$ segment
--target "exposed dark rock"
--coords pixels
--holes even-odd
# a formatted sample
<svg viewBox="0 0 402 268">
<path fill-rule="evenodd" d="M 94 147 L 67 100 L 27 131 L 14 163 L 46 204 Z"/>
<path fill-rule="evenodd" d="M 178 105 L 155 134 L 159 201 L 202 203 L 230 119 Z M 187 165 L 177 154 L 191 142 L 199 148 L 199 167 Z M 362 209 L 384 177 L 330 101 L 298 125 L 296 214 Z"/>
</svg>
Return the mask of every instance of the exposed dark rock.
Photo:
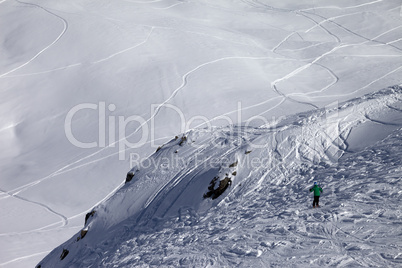
<svg viewBox="0 0 402 268">
<path fill-rule="evenodd" d="M 219 182 L 219 185 L 217 189 L 215 189 L 216 182 L 218 181 L 219 177 L 214 177 L 214 178 L 210 183 L 209 187 L 208 188 L 209 191 L 203 195 L 204 199 L 209 198 L 215 199 L 219 197 L 231 184 L 232 183 L 231 178 L 227 177 Z"/>
<path fill-rule="evenodd" d="M 95 216 L 93 215 L 97 212 L 94 210 L 92 210 L 92 211 L 86 214 L 85 219 L 85 225 L 86 225 L 89 218 Z"/>
<path fill-rule="evenodd" d="M 131 181 L 135 174 L 131 172 L 128 172 L 127 174 L 125 183 L 127 183 Z"/>
<path fill-rule="evenodd" d="M 209 198 L 213 195 L 215 186 L 216 185 L 216 181 L 220 178 L 218 177 L 214 177 L 211 181 L 209 187 L 208 185 L 208 189 L 209 191 L 202 196 L 205 198 Z"/>
<path fill-rule="evenodd" d="M 237 161 L 233 163 L 228 167 L 232 168 L 237 166 L 238 162 L 239 161 Z"/>
<path fill-rule="evenodd" d="M 83 239 L 86 235 L 88 232 L 88 230 L 83 229 L 82 231 L 81 229 L 80 238 L 81 239 Z"/>
<path fill-rule="evenodd" d="M 219 197 L 231 184 L 232 183 L 231 178 L 227 177 L 225 177 L 225 179 L 220 181 L 219 187 L 215 190 L 212 196 L 212 199 L 215 199 Z"/>
<path fill-rule="evenodd" d="M 61 261 L 62 260 L 69 254 L 69 252 L 67 249 L 63 249 L 62 253 L 60 257 Z"/>
<path fill-rule="evenodd" d="M 181 146 L 185 143 L 187 142 L 187 137 L 186 136 L 182 136 L 181 140 L 179 144 Z"/>
</svg>

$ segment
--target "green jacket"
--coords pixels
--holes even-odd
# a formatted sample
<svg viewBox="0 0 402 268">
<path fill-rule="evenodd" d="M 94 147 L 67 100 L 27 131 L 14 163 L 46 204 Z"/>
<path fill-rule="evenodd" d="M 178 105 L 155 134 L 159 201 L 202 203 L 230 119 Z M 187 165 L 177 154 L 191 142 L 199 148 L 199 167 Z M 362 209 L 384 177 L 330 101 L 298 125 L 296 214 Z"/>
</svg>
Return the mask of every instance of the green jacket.
<svg viewBox="0 0 402 268">
<path fill-rule="evenodd" d="M 314 191 L 314 196 L 321 196 L 319 195 L 323 192 L 322 188 L 317 185 L 314 185 L 313 188 L 310 189 L 310 192 Z"/>
</svg>

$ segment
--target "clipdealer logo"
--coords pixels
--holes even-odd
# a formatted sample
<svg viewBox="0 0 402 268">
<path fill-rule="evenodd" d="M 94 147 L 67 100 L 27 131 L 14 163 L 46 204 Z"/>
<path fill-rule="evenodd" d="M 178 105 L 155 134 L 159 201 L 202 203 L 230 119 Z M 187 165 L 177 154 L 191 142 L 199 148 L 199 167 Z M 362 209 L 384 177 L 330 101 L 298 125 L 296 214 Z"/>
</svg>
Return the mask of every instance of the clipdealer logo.
<svg viewBox="0 0 402 268">
<path fill-rule="evenodd" d="M 237 109 L 232 112 L 233 118 L 227 115 L 221 115 L 210 119 L 202 115 L 196 115 L 189 118 L 185 116 L 185 113 L 177 106 L 170 104 L 152 104 L 150 107 L 151 116 L 147 119 L 138 115 L 125 116 L 112 114 L 116 111 L 116 104 L 108 104 L 102 101 L 98 103 L 85 103 L 79 104 L 70 109 L 66 116 L 64 127 L 66 137 L 71 144 L 79 148 L 85 149 L 113 147 L 118 147 L 119 153 L 119 160 L 125 160 L 126 156 L 126 150 L 139 148 L 149 143 L 152 149 L 160 146 L 154 143 L 157 129 L 156 116 L 162 108 L 170 113 L 174 113 L 177 120 L 173 123 L 180 133 L 184 133 L 190 129 L 201 126 L 205 129 L 210 130 L 213 128 L 212 121 L 219 121 L 224 125 L 233 125 L 238 122 L 243 122 L 242 117 L 242 109 L 241 102 L 238 102 Z M 83 141 L 74 134 L 74 129 L 77 130 L 78 121 L 75 119 L 91 114 L 90 118 L 96 119 L 98 125 L 97 127 L 98 137 L 91 141 Z M 248 119 L 244 124 L 245 128 L 255 124 L 261 125 L 268 124 L 268 120 L 264 117 L 259 115 Z M 135 135 L 136 142 L 128 140 Z M 133 132 L 132 129 L 133 125 L 137 126 Z M 131 129 L 127 134 L 129 125 Z"/>
<path fill-rule="evenodd" d="M 151 148 L 156 148 L 160 147 L 155 143 L 156 131 L 164 127 L 166 123 L 183 133 L 193 128 L 201 127 L 207 131 L 213 131 L 213 122 L 220 120 L 223 126 L 232 126 L 241 123 L 240 127 L 231 128 L 226 134 L 230 140 L 238 140 L 237 144 L 241 145 L 247 130 L 254 126 L 263 126 L 270 129 L 271 133 L 284 130 L 277 124 L 288 117 L 282 116 L 278 118 L 272 117 L 269 121 L 266 117 L 259 115 L 251 117 L 243 121 L 241 101 L 237 105 L 237 109 L 230 113 L 235 116 L 221 115 L 210 119 L 202 115 L 197 115 L 187 118 L 180 108 L 171 104 L 151 104 L 150 117 L 146 119 L 138 115 L 115 115 L 116 106 L 102 101 L 98 103 L 84 103 L 74 106 L 66 115 L 64 128 L 66 137 L 71 144 L 81 149 L 104 148 L 109 147 L 118 149 L 119 160 L 126 160 L 127 150 L 140 148 L 148 143 Z M 339 152 L 335 147 L 342 148 L 342 141 L 338 128 L 333 127 L 339 120 L 338 108 L 339 104 L 337 102 L 322 109 L 322 118 L 319 135 L 310 129 L 308 120 L 304 119 L 295 123 L 300 128 L 297 132 L 289 134 L 286 140 L 298 140 L 300 144 L 308 143 L 311 148 L 320 147 L 328 143 L 327 151 L 331 148 L 336 159 Z M 74 130 L 82 129 L 83 118 L 89 118 L 97 123 L 97 130 L 91 129 L 88 133 L 99 133 L 92 141 L 84 141 L 74 135 Z M 273 148 L 278 145 L 249 140 L 247 144 L 250 148 Z M 156 116 L 163 112 L 167 112 L 176 119 L 169 122 L 155 123 Z M 136 162 L 140 161 L 136 153 L 134 156 L 130 155 L 130 159 Z M 197 144 L 187 143 L 196 148 Z M 212 146 L 222 146 L 213 142 Z M 292 144 L 292 151 L 296 145 Z M 318 135 L 320 139 L 314 138 Z"/>
<path fill-rule="evenodd" d="M 147 122 L 143 117 L 136 115 L 132 115 L 128 117 L 122 116 L 117 116 L 117 124 L 116 121 L 116 116 L 112 115 L 106 116 L 106 102 L 99 102 L 98 104 L 88 103 L 79 104 L 73 107 L 66 115 L 64 127 L 66 136 L 70 143 L 77 147 L 85 149 L 112 147 L 116 147 L 118 144 L 119 150 L 127 146 L 131 148 L 139 148 L 147 141 L 149 133 L 148 131 Z M 97 111 L 98 131 L 98 141 L 86 142 L 81 141 L 76 138 L 73 133 L 73 120 L 74 116 L 78 115 L 85 110 L 90 110 Z M 138 123 L 140 125 L 135 132 L 141 130 L 142 133 L 141 138 L 138 142 L 132 143 L 127 140 L 126 131 L 127 125 L 134 122 Z M 117 107 L 113 104 L 109 104 L 107 108 L 108 112 L 114 112 Z M 118 137 L 116 137 L 116 127 L 117 129 Z M 108 143 L 106 143 L 106 138 L 108 135 Z M 108 125 L 108 129 L 106 129 L 106 125 Z"/>
</svg>

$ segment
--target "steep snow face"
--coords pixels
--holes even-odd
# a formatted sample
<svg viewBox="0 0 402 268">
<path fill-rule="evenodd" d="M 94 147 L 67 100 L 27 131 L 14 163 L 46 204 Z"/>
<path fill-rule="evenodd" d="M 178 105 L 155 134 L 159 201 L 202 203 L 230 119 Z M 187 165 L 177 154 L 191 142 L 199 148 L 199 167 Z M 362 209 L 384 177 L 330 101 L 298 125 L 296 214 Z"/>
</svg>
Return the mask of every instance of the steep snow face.
<svg viewBox="0 0 402 268">
<path fill-rule="evenodd" d="M 142 160 L 178 134 L 199 127 L 219 127 L 250 121 L 250 126 L 257 127 L 285 116 L 322 108 L 337 102 L 342 102 L 401 83 L 402 22 L 400 0 L 340 0 L 335 2 L 303 0 L 264 1 L 260 0 L 101 0 L 93 1 L 71 0 L 0 0 L 0 266 L 15 267 L 31 267 L 57 246 L 82 228 L 82 216 L 121 187 L 122 180 L 130 168 L 130 153 Z M 388 135 L 395 126 L 378 127 L 374 116 L 362 127 L 352 130 L 348 137 L 350 151 L 357 151 Z M 204 176 L 208 178 L 217 172 L 225 173 L 232 170 L 218 167 Z M 319 157 L 334 158 L 326 152 L 320 152 Z M 74 144 L 71 135 L 86 146 Z M 137 146 L 126 146 L 125 139 Z M 143 120 L 127 122 L 127 118 Z M 103 224 L 114 225 L 110 219 Z"/>
<path fill-rule="evenodd" d="M 402 248 L 400 231 L 401 217 L 399 208 L 402 204 L 401 125 L 402 87 L 397 86 L 334 106 L 282 118 L 268 125 L 257 128 L 238 126 L 219 128 L 213 131 L 193 130 L 168 142 L 149 158 L 132 169 L 133 178 L 109 199 L 95 208 L 84 228 L 85 236 L 79 233 L 55 250 L 40 263 L 41 267 L 132 266 L 151 265 L 180 266 L 217 266 L 266 267 L 272 265 L 338 265 L 391 266 L 402 261 L 400 254 Z M 349 152 L 348 147 L 359 148 L 359 143 L 349 141 L 350 134 L 373 122 L 380 128 L 392 126 L 391 134 L 363 151 Z M 308 188 L 316 180 L 324 189 L 320 209 L 312 210 Z M 217 190 L 226 177 L 232 182 L 220 196 L 209 198 L 207 192 Z M 61 261 L 60 256 L 65 248 L 70 253 Z"/>
</svg>

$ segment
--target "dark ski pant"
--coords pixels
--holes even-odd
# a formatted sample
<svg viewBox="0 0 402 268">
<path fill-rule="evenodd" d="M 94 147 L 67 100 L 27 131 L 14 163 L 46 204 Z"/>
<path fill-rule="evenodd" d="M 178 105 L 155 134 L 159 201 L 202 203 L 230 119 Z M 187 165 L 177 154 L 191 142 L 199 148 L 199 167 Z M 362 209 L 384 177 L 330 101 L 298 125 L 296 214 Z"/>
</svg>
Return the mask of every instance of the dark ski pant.
<svg viewBox="0 0 402 268">
<path fill-rule="evenodd" d="M 313 208 L 315 206 L 319 206 L 319 200 L 320 196 L 314 196 L 313 204 Z"/>
</svg>

